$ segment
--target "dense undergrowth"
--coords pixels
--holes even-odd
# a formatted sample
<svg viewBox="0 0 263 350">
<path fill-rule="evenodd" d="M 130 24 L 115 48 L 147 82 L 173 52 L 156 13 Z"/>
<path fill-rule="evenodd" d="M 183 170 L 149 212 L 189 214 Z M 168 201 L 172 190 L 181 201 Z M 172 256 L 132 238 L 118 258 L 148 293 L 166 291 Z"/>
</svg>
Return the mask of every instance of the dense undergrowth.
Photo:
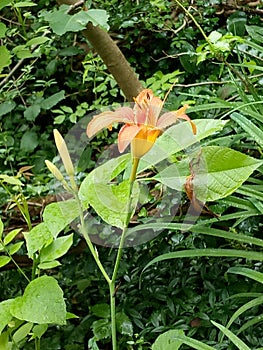
<svg viewBox="0 0 263 350">
<path fill-rule="evenodd" d="M 261 298 L 263 278 L 249 275 L 248 271 L 262 272 L 262 260 L 239 257 L 210 256 L 213 249 L 237 249 L 241 251 L 262 253 L 262 245 L 253 239 L 262 240 L 263 186 L 261 164 L 235 192 L 228 196 L 207 203 L 208 209 L 204 209 L 194 226 L 181 231 L 179 223 L 183 221 L 189 205 L 189 197 L 184 193 L 171 221 L 175 226 L 168 226 L 154 239 L 143 244 L 125 249 L 118 275 L 117 305 L 119 349 L 150 349 L 158 336 L 170 330 L 183 330 L 185 336 L 217 349 L 263 349 Z M 249 4 L 230 7 L 219 1 L 196 1 L 191 5 L 186 1 L 184 5 L 195 21 L 174 1 L 157 1 L 146 2 L 95 1 L 87 6 L 105 10 L 109 15 L 109 32 L 117 43 L 145 86 L 152 89 L 162 99 L 171 86 L 176 83 L 165 104 L 167 110 L 176 110 L 186 103 L 190 106 L 187 113 L 193 121 L 199 119 L 227 120 L 226 125 L 201 141 L 201 147 L 214 146 L 227 147 L 259 160 L 262 159 L 263 121 L 262 89 L 263 83 L 262 67 L 263 56 L 262 4 L 251 8 Z M 31 7 L 29 3 L 7 2 L 0 6 L 1 16 L 0 30 L 2 47 L 9 51 L 2 51 L 7 57 L 2 68 L 0 86 L 0 191 L 1 217 L 5 227 L 5 233 L 17 228 L 29 229 L 41 221 L 44 207 L 53 200 L 54 188 L 43 160 L 58 157 L 51 132 L 56 127 L 64 135 L 78 122 L 90 113 L 115 103 L 122 103 L 125 99 L 103 62 L 83 38 L 81 31 L 68 31 L 62 35 L 55 34 L 45 11 L 52 11 L 57 3 L 46 0 Z M 41 339 L 41 348 L 73 350 L 84 349 L 110 349 L 110 316 L 108 303 L 107 286 L 80 235 L 75 233 L 71 249 L 60 260 L 61 265 L 41 272 L 56 278 L 63 291 L 68 311 L 78 316 L 62 326 L 50 325 Z M 85 150 L 78 165 L 79 183 L 94 166 L 100 156 L 117 138 L 117 128 L 106 130 L 96 136 Z M 0 274 L 1 301 L 23 295 L 27 282 L 12 262 L 2 268 Z M 153 209 L 162 209 L 160 199 L 163 184 L 152 179 L 151 190 L 140 211 L 136 212 L 132 226 L 149 223 Z M 12 254 L 27 276 L 31 275 L 31 260 L 27 259 L 25 246 L 19 246 Z M 112 272 L 116 250 L 98 246 L 100 258 L 107 271 Z M 35 349 L 36 343 L 28 341 L 30 331 L 16 343 L 3 349 Z M 201 343 L 187 343 L 178 334 L 179 342 L 169 349 L 202 349 Z M 163 260 L 164 254 L 193 250 L 196 256 Z M 225 332 L 225 338 L 211 320 L 228 328 L 241 342 Z M 186 155 L 182 152 L 169 160 L 175 163 Z M 169 348 L 165 340 L 161 348 L 158 344 L 153 350 Z M 209 45 L 197 26 L 196 21 L 210 41 Z M 67 236 L 74 231 L 68 226 L 64 232 Z M 228 326 L 232 316 L 237 310 L 241 311 Z M 197 254 L 199 249 L 208 251 L 201 256 Z M 27 45 L 35 37 L 42 39 Z M 149 179 L 156 174 L 152 168 Z M 159 257 L 159 261 L 151 264 L 152 260 Z M 20 180 L 24 186 L 17 184 L 15 180 Z M 31 218 L 26 217 L 28 208 Z M 19 235 L 17 242 L 24 241 Z"/>
</svg>

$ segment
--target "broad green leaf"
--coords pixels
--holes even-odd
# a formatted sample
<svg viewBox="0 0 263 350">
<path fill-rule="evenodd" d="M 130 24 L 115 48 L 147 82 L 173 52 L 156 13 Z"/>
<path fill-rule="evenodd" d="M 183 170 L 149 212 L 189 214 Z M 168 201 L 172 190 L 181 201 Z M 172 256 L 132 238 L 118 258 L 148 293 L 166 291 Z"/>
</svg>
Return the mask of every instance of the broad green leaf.
<svg viewBox="0 0 263 350">
<path fill-rule="evenodd" d="M 13 185 L 21 186 L 23 185 L 21 181 L 18 179 L 12 176 L 6 175 L 0 175 L 0 182 L 4 182 L 8 184 Z"/>
<path fill-rule="evenodd" d="M 152 350 L 179 350 L 179 349 L 183 343 L 183 342 L 177 339 L 177 336 L 184 336 L 184 331 L 182 330 L 170 330 L 166 332 L 158 336 L 158 337 L 155 341 L 152 347 Z"/>
<path fill-rule="evenodd" d="M 3 241 L 5 245 L 9 244 L 17 235 L 22 229 L 20 227 L 19 229 L 15 229 L 11 231 L 5 236 L 4 241 Z M 0 222 L 0 237 L 1 235 L 1 220 Z"/>
<path fill-rule="evenodd" d="M 84 30 L 89 22 L 92 22 L 94 26 L 100 25 L 108 29 L 107 23 L 108 17 L 106 11 L 102 10 L 96 10 L 80 11 L 75 14 L 71 15 L 70 16 L 67 12 L 70 6 L 66 5 L 61 5 L 59 9 L 51 12 L 45 12 L 44 15 L 45 20 L 49 22 L 50 26 L 55 33 L 59 35 L 62 35 L 69 31 L 76 32 Z"/>
<path fill-rule="evenodd" d="M 57 238 L 49 245 L 41 250 L 40 257 L 40 263 L 49 262 L 50 260 L 50 262 L 57 259 L 62 256 L 68 251 L 71 246 L 73 242 L 73 234 L 70 234 L 70 235 Z"/>
<path fill-rule="evenodd" d="M 255 159 L 244 154 L 228 148 L 216 146 L 202 147 L 202 155 L 203 163 L 207 163 L 200 169 L 198 169 L 199 165 L 197 164 L 193 170 L 195 174 L 193 184 L 196 196 L 198 199 L 204 202 L 209 201 L 213 201 L 227 196 L 231 194 L 246 181 L 256 168 L 257 169 L 262 163 L 262 161 Z"/>
<path fill-rule="evenodd" d="M 53 236 L 48 226 L 44 221 L 36 226 L 29 232 L 25 232 L 24 235 L 26 242 L 28 254 L 29 257 L 32 258 L 34 253 L 41 250 L 43 247 L 51 243 L 53 239 Z"/>
<path fill-rule="evenodd" d="M 100 304 L 95 304 L 95 305 L 90 307 L 91 310 L 93 314 L 100 318 L 110 318 L 110 306 L 108 304 L 102 303 Z"/>
<path fill-rule="evenodd" d="M 0 3 L 0 10 L 6 6 L 10 5 L 11 1 L 9 0 L 1 0 Z"/>
<path fill-rule="evenodd" d="M 205 249 L 194 249 L 178 251 L 169 253 L 163 254 L 157 257 L 152 260 L 144 267 L 143 272 L 149 267 L 154 264 L 161 261 L 179 258 L 192 258 L 204 256 L 222 257 L 243 258 L 253 260 L 263 261 L 263 254 L 259 252 L 242 250 L 230 249 L 214 249 L 209 248 Z"/>
<path fill-rule="evenodd" d="M 262 147 L 263 147 L 263 131 L 258 127 L 254 124 L 252 120 L 250 120 L 239 113 L 235 112 L 230 115 L 231 119 L 232 119 L 238 124 L 250 135 L 252 139 L 256 142 Z"/>
<path fill-rule="evenodd" d="M 259 43 L 263 43 L 263 28 L 259 26 L 253 25 L 248 25 L 244 27 L 246 28 L 246 29 L 251 38 L 255 40 L 255 41 Z"/>
<path fill-rule="evenodd" d="M 18 57 L 16 58 L 22 59 L 34 57 L 34 53 L 32 53 L 30 49 L 24 44 L 25 45 L 18 45 L 16 46 L 12 49 L 12 53 Z"/>
<path fill-rule="evenodd" d="M 0 268 L 8 264 L 11 260 L 11 258 L 7 256 L 0 256 Z"/>
<path fill-rule="evenodd" d="M 39 104 L 35 104 L 31 106 L 29 106 L 29 107 L 25 109 L 24 114 L 25 119 L 29 121 L 35 121 L 36 118 L 39 114 L 41 110 L 40 106 Z"/>
<path fill-rule="evenodd" d="M 11 63 L 11 55 L 9 51 L 6 47 L 7 46 L 0 46 L 0 72 L 1 72 L 3 68 L 10 65 Z"/>
<path fill-rule="evenodd" d="M 251 350 L 244 342 L 229 330 L 225 327 L 219 324 L 214 321 L 211 321 L 211 323 L 221 330 L 236 346 L 239 350 Z"/>
<path fill-rule="evenodd" d="M 12 337 L 13 341 L 17 344 L 26 338 L 29 333 L 31 330 L 33 326 L 33 323 L 29 322 L 24 324 L 14 333 Z"/>
<path fill-rule="evenodd" d="M 59 233 L 76 218 L 78 217 L 79 213 L 77 204 L 75 200 L 71 199 L 70 200 L 53 203 L 46 206 L 43 213 L 43 219 L 50 232 L 55 239 Z"/>
<path fill-rule="evenodd" d="M 46 332 L 48 328 L 48 324 L 41 324 L 39 325 L 35 325 L 32 330 L 32 332 L 33 334 L 31 339 L 35 339 L 36 338 L 40 339 L 45 332 Z"/>
<path fill-rule="evenodd" d="M 99 319 L 101 320 L 94 321 L 91 326 L 94 335 L 95 341 L 109 338 L 111 335 L 111 324 L 109 319 Z"/>
<path fill-rule="evenodd" d="M 14 299 L 7 299 L 9 300 L 2 301 L 0 304 L 0 334 L 1 334 L 3 330 L 8 324 L 12 319 L 13 317 L 10 312 L 10 307 L 13 302 Z"/>
<path fill-rule="evenodd" d="M 16 107 L 16 103 L 13 101 L 7 101 L 0 104 L 0 116 L 2 116 L 10 112 Z"/>
<path fill-rule="evenodd" d="M 139 167 L 141 171 L 152 165 L 154 165 L 176 153 L 193 145 L 197 143 L 201 140 L 205 138 L 218 131 L 222 130 L 225 125 L 227 121 L 218 120 L 210 119 L 205 120 L 203 119 L 194 120 L 197 130 L 197 135 L 193 135 L 192 129 L 189 123 L 185 122 L 179 123 L 169 128 L 159 137 L 150 151 L 142 158 L 140 166 Z"/>
<path fill-rule="evenodd" d="M 41 102 L 41 108 L 45 109 L 43 110 L 48 110 L 50 109 L 62 100 L 65 99 L 65 92 L 66 91 L 62 90 L 61 91 L 50 96 Z"/>
<path fill-rule="evenodd" d="M 127 335 L 131 337 L 133 336 L 133 326 L 131 321 L 129 317 L 123 312 L 120 312 L 116 313 L 116 323 L 117 329 L 120 334 Z"/>
<path fill-rule="evenodd" d="M 27 286 L 23 295 L 15 299 L 11 306 L 10 311 L 13 316 L 21 320 L 26 320 L 24 321 L 40 324 L 55 324 L 64 325 L 66 322 L 66 305 L 63 296 L 63 292 L 54 278 L 49 276 L 42 276 L 30 282 Z"/>
<path fill-rule="evenodd" d="M 238 274 L 245 276 L 254 280 L 260 283 L 263 283 L 263 273 L 258 271 L 243 267 L 237 266 L 238 267 L 233 267 L 229 268 L 227 272 L 231 273 Z"/>
<path fill-rule="evenodd" d="M 130 184 L 129 180 L 125 180 L 119 184 L 110 183 L 112 179 L 118 175 L 129 163 L 130 159 L 130 155 L 125 155 L 111 160 L 96 168 L 85 178 L 80 187 L 79 195 L 86 208 L 89 203 L 100 217 L 108 224 L 121 228 L 125 227 L 128 216 L 133 214 L 138 200 L 139 192 L 139 187 L 137 182 L 134 183 L 131 207 L 133 212 L 128 212 L 128 204 L 129 200 Z"/>
<path fill-rule="evenodd" d="M 38 146 L 39 142 L 39 138 L 36 132 L 28 130 L 23 135 L 21 139 L 20 148 L 22 151 L 27 152 L 32 152 Z"/>
</svg>

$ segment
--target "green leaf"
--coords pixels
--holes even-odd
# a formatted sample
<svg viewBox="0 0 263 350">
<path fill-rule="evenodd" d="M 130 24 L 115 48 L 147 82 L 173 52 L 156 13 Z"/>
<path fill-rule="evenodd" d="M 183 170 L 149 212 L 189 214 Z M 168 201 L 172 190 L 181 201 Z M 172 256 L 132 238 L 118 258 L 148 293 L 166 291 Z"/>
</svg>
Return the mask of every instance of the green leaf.
<svg viewBox="0 0 263 350">
<path fill-rule="evenodd" d="M 66 91 L 62 90 L 61 91 L 50 96 L 46 99 L 41 102 L 41 108 L 45 109 L 43 110 L 48 110 L 50 109 L 57 104 L 62 100 L 65 99 L 65 92 Z"/>
<path fill-rule="evenodd" d="M 24 114 L 25 119 L 29 121 L 35 121 L 36 118 L 39 114 L 41 110 L 40 105 L 36 104 L 35 104 L 31 106 L 29 106 L 29 107 L 25 109 Z"/>
<path fill-rule="evenodd" d="M 0 23 L 0 38 L 4 38 L 5 36 L 5 32 L 6 34 L 7 29 L 6 25 L 4 23 Z M 1 6 L 0 4 L 0 8 L 1 10 Z"/>
<path fill-rule="evenodd" d="M 91 326 L 94 335 L 95 341 L 110 338 L 111 334 L 111 324 L 109 319 L 102 319 L 100 320 L 94 321 Z"/>
<path fill-rule="evenodd" d="M 55 260 L 60 257 L 64 255 L 69 249 L 73 243 L 73 233 L 69 235 L 57 238 L 49 245 L 41 250 L 40 257 L 40 263 L 42 263 Z"/>
<path fill-rule="evenodd" d="M 254 280 L 258 282 L 263 283 L 263 273 L 248 268 L 242 267 L 236 266 L 238 267 L 233 267 L 229 268 L 227 272 L 231 273 L 238 274 L 245 276 Z"/>
<path fill-rule="evenodd" d="M 19 186 L 23 186 L 22 182 L 18 179 L 12 176 L 6 175 L 0 175 L 0 182 L 4 182 L 11 185 Z"/>
<path fill-rule="evenodd" d="M 46 206 L 43 213 L 43 219 L 47 228 L 55 239 L 59 233 L 79 215 L 78 206 L 75 200 L 70 199 L 70 200 L 53 203 Z"/>
<path fill-rule="evenodd" d="M 14 3 L 14 5 L 13 6 L 17 8 L 25 7 L 29 7 L 36 6 L 38 5 L 36 4 L 31 1 L 22 1 Z"/>
<path fill-rule="evenodd" d="M 166 332 L 158 336 L 158 337 L 155 341 L 152 347 L 152 350 L 178 350 L 183 343 L 183 342 L 175 338 L 179 335 L 184 335 L 184 331 L 182 330 L 170 330 Z"/>
<path fill-rule="evenodd" d="M 55 33 L 59 35 L 62 35 L 69 31 L 76 32 L 84 30 L 89 22 L 92 22 L 94 26 L 100 25 L 108 29 L 107 23 L 108 17 L 106 11 L 102 10 L 96 10 L 80 11 L 73 15 L 69 15 L 67 12 L 70 6 L 67 5 L 61 5 L 59 10 L 54 10 L 51 12 L 45 12 L 44 15 L 45 20 L 49 22 L 50 26 Z"/>
<path fill-rule="evenodd" d="M 11 258 L 7 256 L 0 256 L 0 268 L 8 264 L 11 260 Z"/>
<path fill-rule="evenodd" d="M 16 103 L 13 101 L 7 101 L 1 104 L 0 105 L 0 116 L 2 116 L 10 112 L 16 107 Z"/>
<path fill-rule="evenodd" d="M 0 46 L 0 72 L 2 71 L 4 67 L 9 66 L 11 63 L 11 55 L 9 51 L 6 47 L 7 46 Z"/>
<path fill-rule="evenodd" d="M 92 171 L 85 179 L 80 186 L 79 196 L 86 208 L 90 204 L 101 218 L 108 224 L 121 228 L 125 227 L 128 215 L 133 214 L 138 200 L 139 192 L 139 187 L 137 182 L 134 183 L 131 206 L 132 208 L 132 213 L 127 213 L 127 207 L 129 199 L 130 184 L 129 180 L 125 180 L 117 185 L 110 183 L 113 178 L 117 176 L 120 172 L 124 170 L 130 161 L 130 155 L 126 155 L 110 160 Z"/>
<path fill-rule="evenodd" d="M 199 163 L 193 169 L 195 175 L 194 177 L 193 184 L 196 196 L 200 200 L 204 202 L 209 201 L 213 201 L 227 196 L 234 192 L 262 163 L 262 161 L 253 158 L 241 153 L 228 148 L 216 146 L 202 147 L 202 154 L 203 164 L 199 170 Z"/>
<path fill-rule="evenodd" d="M 26 44 L 26 46 L 31 46 L 40 45 L 50 40 L 48 37 L 42 36 L 38 36 L 40 37 L 36 37 L 29 40 Z"/>
<path fill-rule="evenodd" d="M 32 330 L 32 332 L 33 334 L 31 339 L 35 339 L 36 338 L 40 339 L 47 330 L 48 329 L 48 325 L 46 324 L 41 324 L 39 325 L 35 325 Z"/>
<path fill-rule="evenodd" d="M 9 254 L 12 255 L 16 253 L 22 246 L 25 243 L 23 242 L 16 242 L 18 243 L 8 245 L 7 249 L 8 249 Z"/>
<path fill-rule="evenodd" d="M 263 28 L 259 26 L 253 25 L 247 26 L 249 25 L 245 26 L 245 27 L 248 33 L 252 39 L 259 43 L 263 43 Z"/>
<path fill-rule="evenodd" d="M 116 314 L 116 322 L 117 330 L 118 330 L 120 334 L 127 335 L 131 337 L 133 336 L 133 326 L 131 321 L 127 315 L 123 312 L 119 312 L 117 313 Z"/>
<path fill-rule="evenodd" d="M 34 253 L 41 250 L 44 246 L 49 244 L 53 241 L 53 236 L 47 224 L 43 222 L 32 228 L 34 229 L 27 233 L 24 233 L 24 235 L 26 242 L 28 254 L 29 257 L 32 258 Z"/>
<path fill-rule="evenodd" d="M 244 342 L 229 330 L 225 327 L 219 324 L 214 321 L 211 321 L 211 323 L 221 330 L 236 346 L 239 350 L 251 350 Z"/>
<path fill-rule="evenodd" d="M 4 329 L 12 319 L 13 317 L 10 312 L 10 307 L 12 304 L 14 299 L 7 299 L 9 300 L 2 301 L 0 304 L 0 335 Z M 0 348 L 1 350 L 1 346 Z"/>
<path fill-rule="evenodd" d="M 39 137 L 36 132 L 32 131 L 29 130 L 24 133 L 21 139 L 20 148 L 22 151 L 27 152 L 33 152 L 38 145 L 39 143 Z"/>
<path fill-rule="evenodd" d="M 110 318 L 110 306 L 108 304 L 102 303 L 101 304 L 97 304 L 93 306 L 90 307 L 92 313 L 98 317 L 103 318 Z"/>
<path fill-rule="evenodd" d="M 13 316 L 19 319 L 39 324 L 55 324 L 64 325 L 66 322 L 66 307 L 62 291 L 57 282 L 53 277 L 47 276 L 42 276 L 30 282 L 25 289 L 24 295 L 15 299 L 11 306 L 10 311 Z"/>
<path fill-rule="evenodd" d="M 1 0 L 0 3 L 0 10 L 6 6 L 10 5 L 11 1 L 9 0 Z"/>
<path fill-rule="evenodd" d="M 6 350 L 10 350 L 9 341 L 9 332 L 7 331 L 5 332 L 3 332 L 0 336 L 0 349 Z"/>
<path fill-rule="evenodd" d="M 17 235 L 22 229 L 20 228 L 16 229 L 15 229 L 11 231 L 5 236 L 4 241 L 4 245 L 6 245 L 10 243 Z M 1 218 L 0 220 L 0 237 L 1 235 Z"/>
<path fill-rule="evenodd" d="M 29 333 L 31 330 L 33 326 L 34 325 L 30 322 L 25 324 L 24 324 L 13 334 L 12 338 L 16 344 L 17 344 L 26 338 Z"/>
<path fill-rule="evenodd" d="M 1 217 L 0 220 L 0 238 L 1 238 L 3 233 L 4 227 Z"/>
<path fill-rule="evenodd" d="M 152 260 L 144 267 L 143 272 L 150 266 L 156 263 L 161 261 L 179 258 L 193 258 L 202 256 L 225 257 L 234 257 L 263 261 L 263 254 L 259 252 L 231 249 L 212 249 L 209 248 L 205 249 L 194 249 L 178 251 L 170 253 L 163 254 L 157 257 Z"/>
<path fill-rule="evenodd" d="M 139 167 L 140 170 L 144 170 L 150 165 L 154 165 L 176 153 L 194 144 L 216 132 L 221 131 L 227 122 L 227 121 L 218 120 L 210 119 L 206 120 L 202 119 L 198 119 L 194 121 L 197 128 L 197 135 L 193 135 L 192 129 L 189 122 L 185 122 L 179 123 L 169 128 L 159 137 L 150 151 L 142 158 L 141 163 Z"/>
<path fill-rule="evenodd" d="M 231 119 L 232 119 L 238 124 L 250 135 L 252 139 L 256 142 L 262 147 L 263 147 L 263 131 L 258 127 L 254 124 L 252 120 L 250 120 L 239 113 L 235 112 L 230 115 Z"/>
<path fill-rule="evenodd" d="M 62 265 L 61 264 L 59 261 L 55 260 L 53 261 L 52 261 L 41 263 L 38 265 L 38 268 L 44 270 L 44 269 L 48 269 L 48 270 Z"/>
</svg>

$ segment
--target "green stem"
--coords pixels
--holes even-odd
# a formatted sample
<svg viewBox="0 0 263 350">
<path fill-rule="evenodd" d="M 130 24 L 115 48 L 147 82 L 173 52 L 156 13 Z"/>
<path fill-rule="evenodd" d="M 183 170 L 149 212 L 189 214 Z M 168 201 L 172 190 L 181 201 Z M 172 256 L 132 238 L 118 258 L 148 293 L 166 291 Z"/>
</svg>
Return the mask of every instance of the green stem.
<svg viewBox="0 0 263 350">
<path fill-rule="evenodd" d="M 99 258 L 97 250 L 94 247 L 92 243 L 88 234 L 84 219 L 83 210 L 80 199 L 79 200 L 78 194 L 76 191 L 74 194 L 78 207 L 79 211 L 79 215 L 81 223 L 81 232 L 86 242 L 95 261 L 97 265 L 105 279 L 108 283 L 109 285 L 111 282 L 111 280 L 109 276 L 103 266 Z"/>
<path fill-rule="evenodd" d="M 111 320 L 112 342 L 112 350 L 117 350 L 116 327 L 116 305 L 115 301 L 116 287 L 115 288 L 117 275 L 121 259 L 126 236 L 126 234 L 131 217 L 132 213 L 132 207 L 131 209 L 132 201 L 132 194 L 134 183 L 136 179 L 136 175 L 140 158 L 133 158 L 132 168 L 130 177 L 129 198 L 127 205 L 127 216 L 125 224 L 122 233 L 115 262 L 112 278 L 109 284 L 110 296 Z"/>
</svg>

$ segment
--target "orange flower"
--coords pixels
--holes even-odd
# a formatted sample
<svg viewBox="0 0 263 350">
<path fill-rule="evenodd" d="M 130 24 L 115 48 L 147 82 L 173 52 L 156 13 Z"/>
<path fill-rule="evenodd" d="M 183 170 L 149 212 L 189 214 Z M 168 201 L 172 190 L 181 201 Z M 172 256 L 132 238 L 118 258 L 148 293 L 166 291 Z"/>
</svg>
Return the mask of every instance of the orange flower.
<svg viewBox="0 0 263 350">
<path fill-rule="evenodd" d="M 139 159 L 151 149 L 157 138 L 162 132 L 166 128 L 177 122 L 177 119 L 184 119 L 190 122 L 195 135 L 196 132 L 196 128 L 194 124 L 185 113 L 185 112 L 189 105 L 186 105 L 176 111 L 166 112 L 160 116 L 161 111 L 164 103 L 160 98 L 156 97 L 150 89 L 146 89 L 141 91 L 139 95 L 135 99 L 134 97 L 135 104 L 133 108 L 127 107 L 121 107 L 114 111 L 103 112 L 92 119 L 87 128 L 87 135 L 91 137 L 101 130 L 106 127 L 110 128 L 113 123 L 124 123 L 118 134 L 118 147 L 121 154 L 131 143 L 131 151 L 133 158 Z"/>
</svg>

